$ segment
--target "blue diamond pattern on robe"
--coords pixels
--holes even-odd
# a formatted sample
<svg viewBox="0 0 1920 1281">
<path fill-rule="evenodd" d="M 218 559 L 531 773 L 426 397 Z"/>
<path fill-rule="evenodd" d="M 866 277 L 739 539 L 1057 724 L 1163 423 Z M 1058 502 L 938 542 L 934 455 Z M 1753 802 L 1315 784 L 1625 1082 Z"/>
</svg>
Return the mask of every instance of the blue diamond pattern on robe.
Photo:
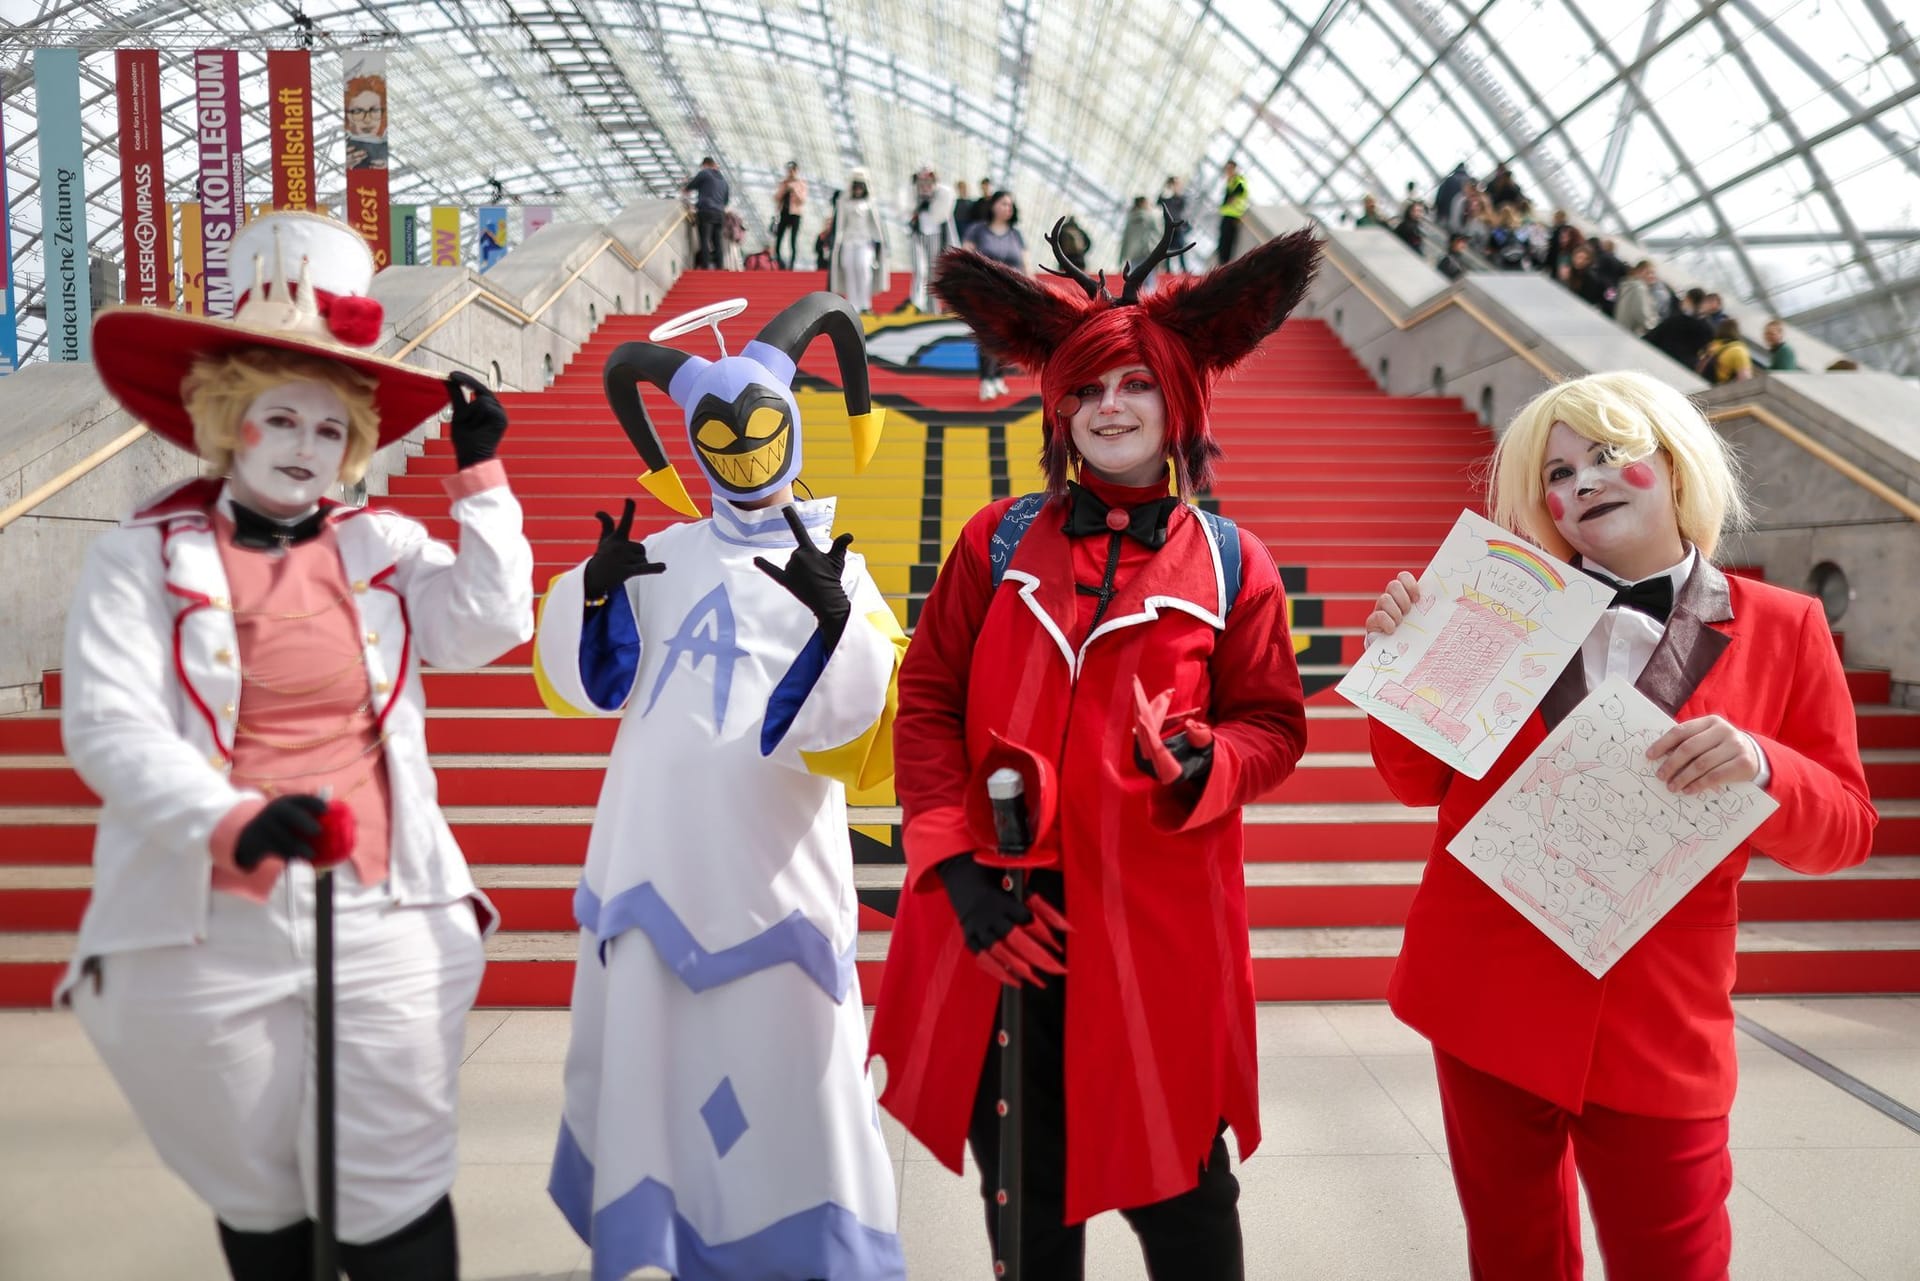
<svg viewBox="0 0 1920 1281">
<path fill-rule="evenodd" d="M 741 1109 L 729 1078 L 724 1077 L 699 1110 L 715 1145 L 718 1154 L 723 1159 L 749 1126 Z"/>
</svg>

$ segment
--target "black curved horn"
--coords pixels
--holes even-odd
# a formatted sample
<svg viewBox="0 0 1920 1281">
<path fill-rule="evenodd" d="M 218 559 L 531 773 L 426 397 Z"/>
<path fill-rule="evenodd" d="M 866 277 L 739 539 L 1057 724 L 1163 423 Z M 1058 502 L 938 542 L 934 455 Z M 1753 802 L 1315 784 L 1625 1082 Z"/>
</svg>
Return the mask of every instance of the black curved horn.
<svg viewBox="0 0 1920 1281">
<path fill-rule="evenodd" d="M 605 394 L 623 430 L 650 472 L 659 471 L 670 466 L 658 431 L 647 412 L 639 392 L 638 383 L 648 382 L 667 392 L 674 376 L 690 357 L 688 353 L 654 343 L 636 341 L 623 344 L 610 355 L 604 368 Z"/>
<path fill-rule="evenodd" d="M 1159 203 L 1163 216 L 1163 231 L 1159 242 L 1138 267 L 1130 262 L 1124 266 L 1125 284 L 1118 303 L 1130 304 L 1138 301 L 1139 292 L 1155 269 L 1169 259 L 1192 249 L 1192 243 L 1176 248 L 1171 247 L 1174 240 L 1183 237 L 1188 229 L 1188 223 L 1174 219 L 1164 200 Z"/>
<path fill-rule="evenodd" d="M 1082 287 L 1090 301 L 1114 301 L 1106 287 L 1104 270 L 1100 272 L 1097 280 L 1072 262 L 1060 245 L 1060 237 L 1067 219 L 1063 216 L 1044 237 L 1053 250 L 1060 268 L 1048 267 L 1043 264 L 1041 269 L 1051 274 L 1072 279 Z"/>
<path fill-rule="evenodd" d="M 815 291 L 800 298 L 770 319 L 755 338 L 758 342 L 778 349 L 796 364 L 813 340 L 825 332 L 833 344 L 849 414 L 860 415 L 869 411 L 869 382 L 864 330 L 857 311 L 844 297 L 825 291 Z"/>
</svg>

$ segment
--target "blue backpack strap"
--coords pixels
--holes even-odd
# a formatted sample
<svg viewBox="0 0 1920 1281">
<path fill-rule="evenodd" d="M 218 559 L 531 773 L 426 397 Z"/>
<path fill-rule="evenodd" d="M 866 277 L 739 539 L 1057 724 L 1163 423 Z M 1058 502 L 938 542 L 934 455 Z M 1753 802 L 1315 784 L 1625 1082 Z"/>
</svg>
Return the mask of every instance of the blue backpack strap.
<svg viewBox="0 0 1920 1281">
<path fill-rule="evenodd" d="M 1223 621 L 1229 614 L 1241 588 L 1243 574 L 1242 551 L 1235 522 L 1225 516 L 1196 507 L 1195 512 L 1200 518 L 1219 555 L 1222 569 L 1225 599 L 1221 613 Z"/>
<path fill-rule="evenodd" d="M 992 587 L 998 588 L 1019 544 L 1046 501 L 1047 495 L 1043 492 L 1027 494 L 1014 501 L 1004 513 L 991 539 L 989 550 Z"/>
</svg>

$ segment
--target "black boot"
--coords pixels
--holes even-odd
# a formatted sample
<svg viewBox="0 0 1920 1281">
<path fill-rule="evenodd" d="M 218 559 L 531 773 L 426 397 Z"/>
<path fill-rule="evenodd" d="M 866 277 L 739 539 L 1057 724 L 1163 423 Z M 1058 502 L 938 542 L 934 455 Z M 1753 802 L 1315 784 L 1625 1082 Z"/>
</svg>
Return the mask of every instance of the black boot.
<svg viewBox="0 0 1920 1281">
<path fill-rule="evenodd" d="M 233 1281 L 284 1281 L 307 1277 L 312 1269 L 314 1246 L 314 1222 L 303 1220 L 285 1228 L 268 1232 L 242 1232 L 222 1222 L 218 1223 L 219 1236 Z"/>
<path fill-rule="evenodd" d="M 456 1227 L 450 1197 L 443 1197 L 416 1220 L 381 1240 L 359 1245 L 342 1243 L 339 1250 L 341 1262 L 349 1281 L 458 1281 L 458 1253 Z"/>
</svg>

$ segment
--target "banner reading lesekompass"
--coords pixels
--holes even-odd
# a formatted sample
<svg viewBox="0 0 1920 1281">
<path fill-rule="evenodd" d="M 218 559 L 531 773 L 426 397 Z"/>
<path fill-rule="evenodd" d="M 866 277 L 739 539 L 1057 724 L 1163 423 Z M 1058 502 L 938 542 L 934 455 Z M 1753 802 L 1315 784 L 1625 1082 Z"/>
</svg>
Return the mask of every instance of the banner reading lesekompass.
<svg viewBox="0 0 1920 1281">
<path fill-rule="evenodd" d="M 78 50 L 70 49 L 37 49 L 33 57 L 41 184 L 46 321 L 48 357 L 55 361 L 89 361 L 91 308 L 87 217 L 83 165 Z"/>
<path fill-rule="evenodd" d="M 158 51 L 154 50 L 119 50 L 115 54 L 121 172 L 121 197 L 125 271 L 124 294 L 126 302 L 171 306 L 173 299 L 171 233 L 165 199 Z"/>
<path fill-rule="evenodd" d="M 225 50 L 199 50 L 194 53 L 193 66 L 196 88 L 196 136 L 198 141 L 201 203 L 200 215 L 206 315 L 219 317 L 230 316 L 235 308 L 228 268 L 228 249 L 243 222 L 244 160 L 241 146 L 239 83 L 236 52 Z"/>
<path fill-rule="evenodd" d="M 343 54 L 343 76 L 345 88 L 346 219 L 366 240 L 378 271 L 392 261 L 388 181 L 388 106 L 385 52 L 358 50 Z"/>
<path fill-rule="evenodd" d="M 310 54 L 305 50 L 279 50 L 267 52 L 268 99 L 273 182 L 273 208 L 309 211 L 314 205 L 313 132 Z"/>
</svg>

